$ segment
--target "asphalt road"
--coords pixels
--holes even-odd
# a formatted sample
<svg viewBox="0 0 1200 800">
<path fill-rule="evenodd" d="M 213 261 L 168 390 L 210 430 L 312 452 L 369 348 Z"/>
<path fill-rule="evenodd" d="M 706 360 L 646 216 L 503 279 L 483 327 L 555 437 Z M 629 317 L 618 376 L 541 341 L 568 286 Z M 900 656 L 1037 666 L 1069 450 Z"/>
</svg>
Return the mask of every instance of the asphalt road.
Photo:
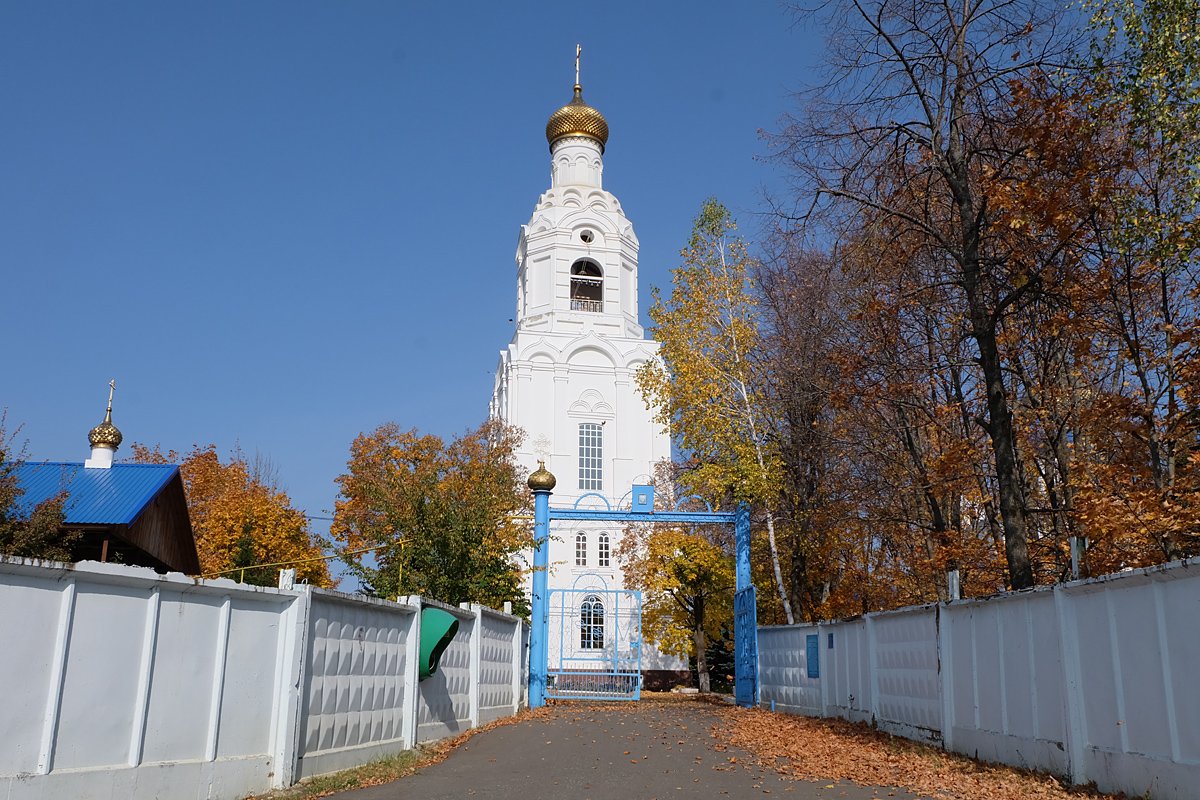
<svg viewBox="0 0 1200 800">
<path fill-rule="evenodd" d="M 718 720 L 719 707 L 699 702 L 644 701 L 620 706 L 558 705 L 547 715 L 481 732 L 460 746 L 444 760 L 393 783 L 331 795 L 340 800 L 457 800 L 461 798 L 486 798 L 490 800 L 628 800 L 780 796 L 797 800 L 812 798 L 850 800 L 917 797 L 895 789 L 794 781 L 756 765 L 752 755 L 724 745 L 709 732 Z"/>
</svg>

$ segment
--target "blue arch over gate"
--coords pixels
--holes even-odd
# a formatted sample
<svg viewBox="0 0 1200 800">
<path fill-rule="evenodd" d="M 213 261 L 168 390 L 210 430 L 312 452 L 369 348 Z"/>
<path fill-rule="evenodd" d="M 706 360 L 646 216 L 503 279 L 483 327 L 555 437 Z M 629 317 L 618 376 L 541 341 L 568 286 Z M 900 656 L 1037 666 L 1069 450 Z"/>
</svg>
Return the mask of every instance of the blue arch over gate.
<svg viewBox="0 0 1200 800">
<path fill-rule="evenodd" d="M 734 512 L 686 512 L 680 511 L 656 512 L 651 508 L 629 510 L 562 508 L 551 508 L 549 502 L 556 479 L 542 466 L 530 477 L 529 484 L 535 499 L 535 547 L 532 586 L 532 619 L 530 641 L 529 706 L 535 708 L 545 705 L 547 691 L 549 604 L 548 599 L 549 523 L 553 520 L 567 520 L 601 522 L 655 522 L 693 524 L 732 524 L 735 529 L 735 700 L 739 706 L 748 707 L 758 703 L 756 601 L 750 570 L 750 537 L 749 508 L 742 502 Z"/>
</svg>

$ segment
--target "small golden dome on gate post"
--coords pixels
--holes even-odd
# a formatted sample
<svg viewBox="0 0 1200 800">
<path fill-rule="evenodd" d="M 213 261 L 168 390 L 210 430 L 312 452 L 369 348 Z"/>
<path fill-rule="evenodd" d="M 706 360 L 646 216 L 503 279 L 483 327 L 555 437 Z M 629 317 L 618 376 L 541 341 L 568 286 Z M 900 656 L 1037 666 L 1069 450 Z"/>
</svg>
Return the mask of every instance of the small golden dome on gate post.
<svg viewBox="0 0 1200 800">
<path fill-rule="evenodd" d="M 539 468 L 531 474 L 528 479 L 528 485 L 531 490 L 536 491 L 552 491 L 556 484 L 556 479 L 554 475 L 545 468 L 544 461 L 539 461 Z"/>
</svg>

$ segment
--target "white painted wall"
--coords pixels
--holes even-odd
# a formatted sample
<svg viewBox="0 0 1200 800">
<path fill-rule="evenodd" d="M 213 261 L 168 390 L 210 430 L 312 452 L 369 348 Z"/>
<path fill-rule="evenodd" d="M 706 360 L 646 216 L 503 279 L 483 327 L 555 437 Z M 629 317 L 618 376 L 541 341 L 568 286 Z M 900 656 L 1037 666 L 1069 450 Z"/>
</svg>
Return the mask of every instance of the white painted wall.
<svg viewBox="0 0 1200 800">
<path fill-rule="evenodd" d="M 521 626 L 514 622 L 514 618 L 479 606 L 479 650 L 478 724 L 486 724 L 496 719 L 513 714 L 519 707 L 521 691 L 522 667 Z"/>
<path fill-rule="evenodd" d="M 412 719 L 413 687 L 409 685 L 410 645 L 418 640 L 419 606 L 393 603 L 316 589 L 311 591 L 303 712 L 304 723 L 297 755 L 297 776 L 301 778 L 346 768 L 413 746 L 415 737 L 405 719 Z"/>
<path fill-rule="evenodd" d="M 432 603 L 417 597 L 394 603 L 301 586 L 291 590 L 251 587 L 226 580 L 196 581 L 178 574 L 158 575 L 153 570 L 87 562 L 75 566 L 0 557 L 0 684 L 10 688 L 0 708 L 0 798 L 190 798 L 231 799 L 289 785 L 304 776 L 350 767 L 518 710 L 524 699 L 519 681 L 527 676 L 527 627 L 517 618 L 477 607 L 450 610 L 460 616 L 460 629 L 434 677 L 417 683 L 418 609 Z"/>
<path fill-rule="evenodd" d="M 458 734 L 472 727 L 476 705 L 478 673 L 477 665 L 473 665 L 474 653 L 478 652 L 478 639 L 474 636 L 477 629 L 477 612 L 427 600 L 424 605 L 440 608 L 453 614 L 459 619 L 459 629 L 452 643 L 442 654 L 438 670 L 433 676 L 421 682 L 417 708 L 418 720 L 417 743 L 435 740 Z"/>
<path fill-rule="evenodd" d="M 1200 560 L 1194 560 L 997 597 L 902 609 L 844 622 L 759 628 L 759 671 L 762 704 L 786 712 L 876 722 L 881 728 L 912 738 L 940 742 L 947 749 L 987 760 L 1058 773 L 1080 784 L 1093 781 L 1103 790 L 1168 800 L 1200 797 L 1200 691 L 1191 672 L 1200 662 Z M 806 636 L 818 635 L 819 678 L 808 678 Z"/>
</svg>

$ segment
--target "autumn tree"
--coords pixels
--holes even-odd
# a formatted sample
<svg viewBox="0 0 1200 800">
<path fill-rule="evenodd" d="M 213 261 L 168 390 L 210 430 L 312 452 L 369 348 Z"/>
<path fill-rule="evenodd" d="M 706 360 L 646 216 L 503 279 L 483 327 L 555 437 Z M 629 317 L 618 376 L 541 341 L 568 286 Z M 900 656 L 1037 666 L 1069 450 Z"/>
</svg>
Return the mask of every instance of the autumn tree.
<svg viewBox="0 0 1200 800">
<path fill-rule="evenodd" d="M 779 489 L 776 521 L 785 578 L 797 618 L 809 620 L 827 617 L 835 611 L 827 604 L 847 574 L 846 565 L 848 498 L 844 492 L 849 466 L 834 435 L 840 424 L 833 399 L 842 378 L 835 355 L 839 329 L 846 311 L 841 287 L 843 282 L 835 261 L 828 254 L 801 247 L 785 235 L 764 242 L 764 257 L 755 265 L 753 287 L 758 304 L 759 352 L 763 382 L 764 415 L 769 425 L 768 435 L 779 458 Z"/>
<path fill-rule="evenodd" d="M 196 446 L 183 458 L 176 451 L 162 452 L 160 448 L 134 443 L 133 460 L 142 463 L 179 463 L 202 573 L 210 576 L 220 574 L 249 583 L 270 586 L 276 585 L 279 570 L 293 564 L 299 580 L 322 586 L 332 585 L 326 561 L 322 560 L 323 550 L 320 540 L 311 532 L 305 513 L 293 507 L 287 493 L 279 487 L 272 468 L 262 459 L 251 460 L 238 449 L 223 463 L 214 445 Z"/>
<path fill-rule="evenodd" d="M 479 602 L 496 608 L 511 600 L 518 613 L 528 615 L 517 554 L 532 544 L 531 528 L 517 517 L 527 513 L 528 494 L 523 485 L 523 472 L 513 455 L 521 433 L 493 419 L 451 441 L 389 423 L 354 439 L 346 472 L 337 479 L 340 490 L 330 533 L 348 550 L 374 547 L 374 560 L 355 559 L 350 565 L 370 593 L 386 597 L 419 593 L 448 603 Z"/>
<path fill-rule="evenodd" d="M 762 373 L 755 359 L 760 347 L 756 303 L 750 286 L 753 261 L 743 240 L 735 236 L 736 224 L 725 207 L 712 198 L 706 201 L 695 221 L 688 246 L 681 252 L 683 263 L 672 271 L 672 294 L 665 301 L 656 287 L 650 314 L 661 360 L 645 363 L 635 378 L 657 421 L 670 431 L 691 468 L 679 478 L 687 490 L 712 498 L 731 497 L 760 504 L 764 509 L 771 563 L 778 595 L 789 625 L 795 620 L 782 572 L 776 538 L 775 509 L 779 491 L 779 455 L 768 434 L 765 416 Z"/>
<path fill-rule="evenodd" d="M 63 531 L 65 494 L 50 498 L 29 509 L 22 507 L 21 500 L 23 493 L 18 483 L 15 467 L 18 462 L 25 460 L 27 454 L 22 450 L 13 451 L 13 436 L 6 433 L 4 415 L 0 413 L 0 554 L 19 557 L 72 561 L 72 547 L 81 537 L 80 533 Z"/>
<path fill-rule="evenodd" d="M 1103 320 L 1115 345 L 1113 364 L 1120 377 L 1107 392 L 1106 418 L 1127 421 L 1124 426 L 1108 428 L 1109 468 L 1099 465 L 1093 482 L 1081 491 L 1092 524 L 1114 519 L 1153 538 L 1163 557 L 1175 559 L 1198 551 L 1200 534 L 1195 523 L 1198 491 L 1195 458 L 1197 439 L 1195 350 L 1200 339 L 1200 220 L 1196 214 L 1200 203 L 1200 10 L 1191 0 L 1097 0 L 1084 4 L 1092 12 L 1093 62 L 1085 78 L 1094 88 L 1093 110 L 1114 119 L 1132 151 L 1113 205 L 1111 228 L 1099 232 L 1096 253 L 1107 292 Z"/>
<path fill-rule="evenodd" d="M 711 690 L 709 654 L 712 645 L 727 638 L 725 634 L 732 626 L 735 583 L 732 534 L 727 525 L 701 525 L 684 527 L 634 523 L 628 527 L 615 554 L 624 571 L 625 587 L 643 592 L 642 627 L 644 633 L 662 652 L 695 659 L 699 691 L 707 693 Z M 668 469 L 657 469 L 659 487 L 669 484 L 663 478 Z"/>
<path fill-rule="evenodd" d="M 1040 282 L 1042 263 L 1013 265 L 1004 241 L 996 237 L 985 183 L 1003 179 L 1010 158 L 1028 143 L 1013 141 L 1002 119 L 1014 79 L 1055 61 L 1073 46 L 1069 32 L 1057 28 L 1058 7 L 1036 1 L 984 0 L 980 3 L 951 5 L 924 0 L 854 0 L 834 5 L 830 81 L 809 95 L 804 109 L 773 141 L 776 153 L 798 179 L 798 190 L 814 199 L 802 217 L 805 222 L 854 220 L 856 227 L 872 226 L 888 238 L 906 238 L 925 252 L 925 262 L 939 271 L 934 282 L 952 288 L 952 312 L 964 319 L 982 384 L 985 411 L 976 421 L 988 436 L 1010 586 L 1021 589 L 1033 585 L 1025 491 L 1012 412 L 1012 389 L 1002 341 L 1003 322 Z"/>
</svg>

